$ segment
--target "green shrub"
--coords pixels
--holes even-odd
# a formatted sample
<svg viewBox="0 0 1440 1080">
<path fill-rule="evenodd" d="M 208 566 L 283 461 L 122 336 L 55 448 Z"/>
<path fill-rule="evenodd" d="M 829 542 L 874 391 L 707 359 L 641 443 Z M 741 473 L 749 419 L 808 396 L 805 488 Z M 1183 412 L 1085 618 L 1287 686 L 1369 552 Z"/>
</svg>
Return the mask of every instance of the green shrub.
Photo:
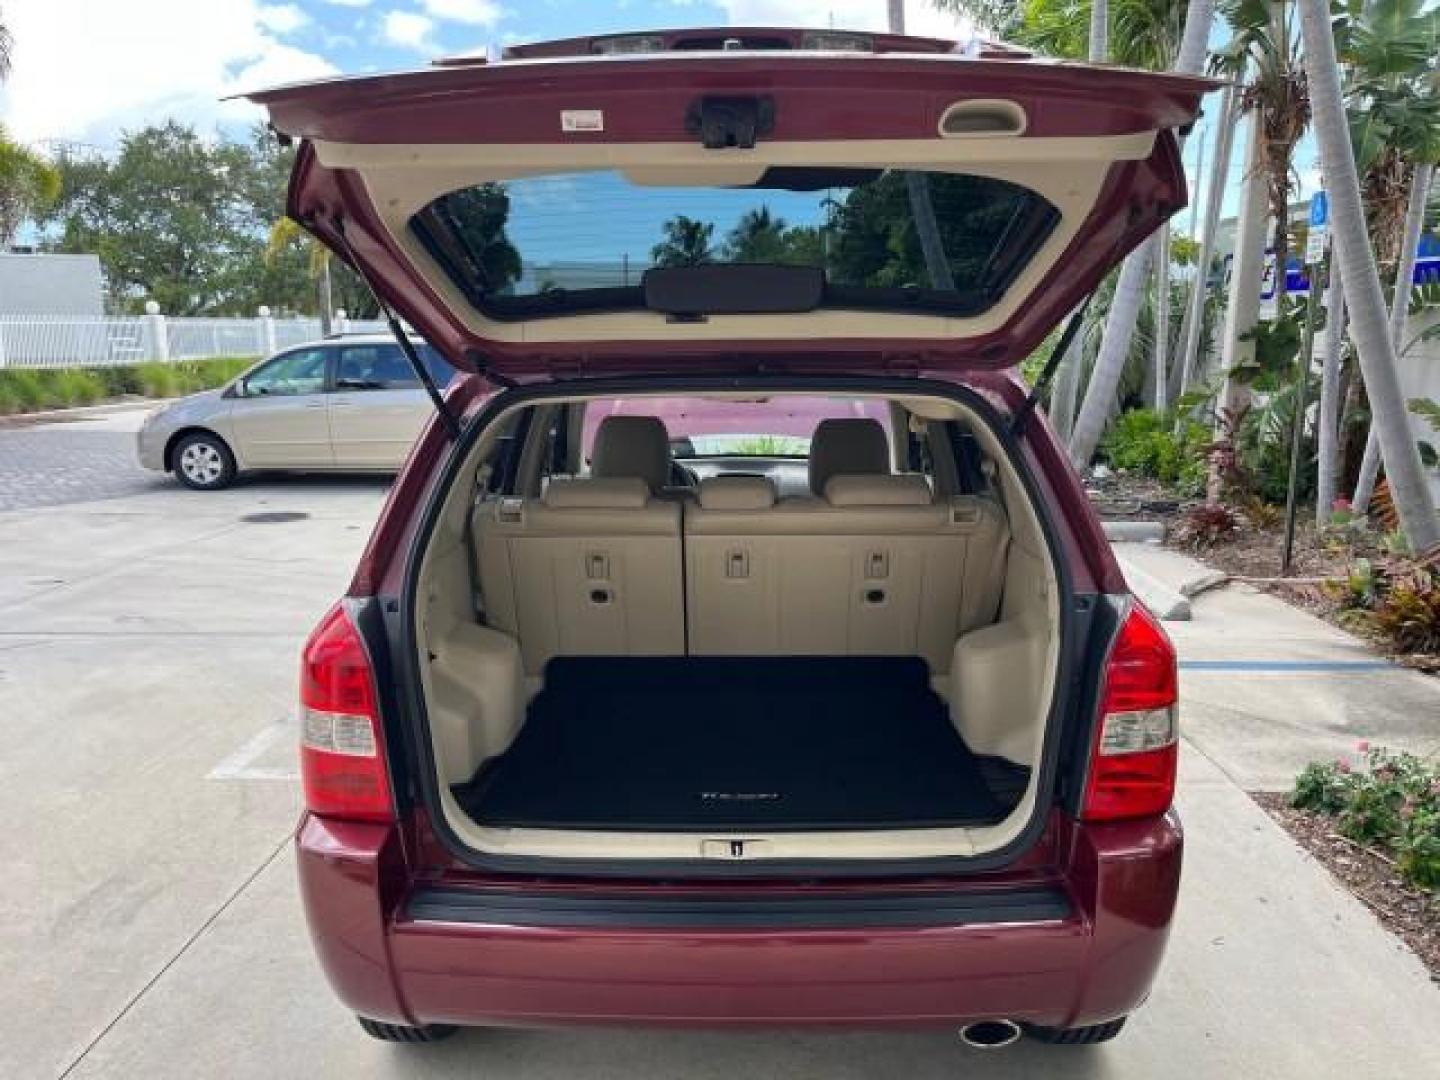
<svg viewBox="0 0 1440 1080">
<path fill-rule="evenodd" d="M 1440 770 L 1434 762 L 1406 753 L 1378 749 L 1368 752 L 1364 770 L 1352 770 L 1347 762 L 1313 763 L 1300 772 L 1289 800 L 1293 807 L 1336 818 L 1337 831 L 1360 844 L 1392 850 L 1399 875 L 1410 884 L 1429 890 L 1440 889 Z"/>
<path fill-rule="evenodd" d="M 1206 470 L 1206 449 L 1212 440 L 1209 432 L 1202 424 L 1187 420 L 1178 426 L 1172 416 L 1149 409 L 1137 409 L 1121 414 L 1107 433 L 1101 447 L 1103 457 L 1112 467 L 1152 477 L 1162 482 L 1196 494 L 1203 490 Z"/>
<path fill-rule="evenodd" d="M 126 395 L 173 397 L 225 384 L 253 363 L 251 358 L 227 357 L 171 363 L 150 362 L 134 365 L 40 369 L 12 368 L 0 369 L 0 414 L 21 413 L 85 405 Z"/>
<path fill-rule="evenodd" d="M 47 399 L 47 387 L 41 371 L 28 369 L 10 369 L 0 372 L 0 385 L 5 386 L 5 396 L 9 406 L 8 411 L 19 412 L 33 411 L 45 408 Z"/>
</svg>

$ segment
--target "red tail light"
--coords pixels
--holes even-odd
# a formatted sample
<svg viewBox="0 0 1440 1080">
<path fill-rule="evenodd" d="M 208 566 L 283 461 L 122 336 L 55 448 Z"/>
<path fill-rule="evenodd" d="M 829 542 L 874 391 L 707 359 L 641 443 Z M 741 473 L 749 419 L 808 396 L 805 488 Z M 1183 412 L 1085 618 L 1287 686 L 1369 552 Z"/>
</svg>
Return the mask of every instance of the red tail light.
<svg viewBox="0 0 1440 1080">
<path fill-rule="evenodd" d="M 1157 815 L 1168 809 L 1174 796 L 1178 745 L 1178 683 L 1175 651 L 1168 637 L 1151 613 L 1137 602 L 1132 605 L 1107 661 L 1100 719 L 1092 751 L 1081 817 L 1090 821 L 1109 821 Z"/>
<path fill-rule="evenodd" d="M 315 814 L 345 819 L 377 821 L 394 819 L 395 814 L 372 671 L 359 634 L 343 607 L 337 604 L 327 613 L 308 639 L 302 654 L 300 689 L 301 719 L 301 776 L 307 807 Z"/>
</svg>

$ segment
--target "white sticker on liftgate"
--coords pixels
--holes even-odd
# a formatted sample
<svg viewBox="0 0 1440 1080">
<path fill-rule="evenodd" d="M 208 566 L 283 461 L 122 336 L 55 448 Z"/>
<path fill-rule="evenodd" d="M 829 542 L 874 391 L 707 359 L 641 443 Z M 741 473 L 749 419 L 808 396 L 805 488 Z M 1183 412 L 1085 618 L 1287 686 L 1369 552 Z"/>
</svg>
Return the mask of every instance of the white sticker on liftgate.
<svg viewBox="0 0 1440 1080">
<path fill-rule="evenodd" d="M 595 109 L 567 109 L 561 111 L 562 132 L 570 133 L 604 132 L 604 115 L 603 110 Z"/>
</svg>

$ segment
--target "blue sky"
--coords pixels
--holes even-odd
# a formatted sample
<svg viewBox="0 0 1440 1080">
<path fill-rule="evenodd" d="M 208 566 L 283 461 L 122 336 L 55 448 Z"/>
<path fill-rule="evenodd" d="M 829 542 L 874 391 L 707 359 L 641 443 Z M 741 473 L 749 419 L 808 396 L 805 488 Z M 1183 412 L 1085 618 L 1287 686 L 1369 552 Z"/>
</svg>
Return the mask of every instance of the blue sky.
<svg viewBox="0 0 1440 1080">
<path fill-rule="evenodd" d="M 221 99 L 268 85 L 328 75 L 409 68 L 425 64 L 435 56 L 495 48 L 511 42 L 660 26 L 750 24 L 884 28 L 886 0 L 387 0 L 28 0 L 0 0 L 15 37 L 14 72 L 0 94 L 0 117 L 14 137 L 43 146 L 47 140 L 77 142 L 109 151 L 122 131 L 175 117 L 208 132 L 238 132 L 260 116 L 247 102 Z M 964 38 L 971 28 L 921 0 L 906 0 L 909 31 Z M 1228 211 L 1243 173 L 1242 142 L 1238 141 L 1224 208 Z M 1305 147 L 1298 162 L 1305 196 L 1314 181 L 1313 152 Z M 1185 158 L 1193 167 L 1202 139 L 1191 139 Z M 1215 124 L 1207 122 L 1200 129 L 1206 142 L 1213 136 Z M 1189 228 L 1189 211 L 1181 215 L 1181 228 Z"/>
</svg>

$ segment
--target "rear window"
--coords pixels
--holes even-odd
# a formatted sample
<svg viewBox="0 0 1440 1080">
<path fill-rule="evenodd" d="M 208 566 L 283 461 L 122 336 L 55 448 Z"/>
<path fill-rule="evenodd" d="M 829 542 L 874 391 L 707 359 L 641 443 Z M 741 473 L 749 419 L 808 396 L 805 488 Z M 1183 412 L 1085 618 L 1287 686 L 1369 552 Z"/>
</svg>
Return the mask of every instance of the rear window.
<svg viewBox="0 0 1440 1080">
<path fill-rule="evenodd" d="M 650 268 L 729 264 L 805 266 L 824 270 L 823 307 L 928 311 L 972 316 L 993 306 L 1051 232 L 1060 216 L 1048 201 L 1028 189 L 999 179 L 965 174 L 853 168 L 770 167 L 752 184 L 730 187 L 680 187 L 633 183 L 616 170 L 530 177 L 462 189 L 435 200 L 412 219 L 412 229 L 473 304 L 493 318 L 526 318 L 644 307 L 641 277 Z M 918 221 L 928 199 L 945 268 L 937 282 L 928 269 Z"/>
<path fill-rule="evenodd" d="M 683 459 L 723 456 L 807 457 L 813 433 L 820 421 L 829 418 L 869 418 L 878 421 L 889 435 L 891 425 L 887 403 L 876 399 L 787 395 L 743 400 L 679 397 L 595 400 L 585 406 L 582 436 L 582 451 L 586 461 L 591 460 L 596 430 L 606 417 L 620 415 L 655 416 L 665 424 L 674 456 Z"/>
<path fill-rule="evenodd" d="M 396 389 L 417 388 L 421 385 L 407 359 L 397 344 L 385 343 L 359 343 L 345 345 L 340 348 L 336 364 L 335 379 L 337 387 L 344 389 Z M 454 369 L 429 344 L 418 344 L 417 352 L 438 388 L 444 389 L 455 374 Z"/>
</svg>

